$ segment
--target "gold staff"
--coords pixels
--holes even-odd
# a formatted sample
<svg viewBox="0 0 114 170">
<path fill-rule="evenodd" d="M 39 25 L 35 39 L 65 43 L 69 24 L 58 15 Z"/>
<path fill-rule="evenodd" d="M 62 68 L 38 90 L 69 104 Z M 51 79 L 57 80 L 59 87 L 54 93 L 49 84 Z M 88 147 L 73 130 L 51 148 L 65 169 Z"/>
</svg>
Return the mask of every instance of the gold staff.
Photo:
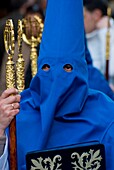
<svg viewBox="0 0 114 170">
<path fill-rule="evenodd" d="M 108 81 L 109 79 L 109 64 L 110 50 L 110 22 L 111 12 L 111 8 L 108 7 L 107 11 L 108 19 L 108 26 L 106 36 L 106 65 L 105 76 Z"/>
<path fill-rule="evenodd" d="M 18 20 L 18 59 L 16 65 L 16 74 L 17 82 L 16 80 L 17 84 L 17 88 L 19 92 L 19 93 L 23 91 L 25 87 L 24 71 L 25 66 L 24 68 L 24 61 L 22 53 L 22 36 L 23 32 L 22 25 L 22 21 L 20 20 Z"/>
<path fill-rule="evenodd" d="M 14 33 L 14 28 L 13 23 L 11 19 L 8 19 L 6 22 L 4 33 L 4 42 L 6 51 L 8 55 L 8 59 L 6 65 L 6 84 L 7 88 L 10 88 L 15 87 L 15 72 L 13 59 L 14 51 L 15 42 Z M 10 170 L 16 170 L 17 168 L 17 161 L 16 144 L 16 119 L 14 116 L 14 118 L 10 124 L 9 129 L 9 133 L 10 137 L 9 142 L 10 160 Z"/>
<path fill-rule="evenodd" d="M 35 15 L 34 18 L 35 19 L 33 22 L 31 18 L 27 19 L 23 19 L 23 26 L 25 30 L 25 32 L 23 34 L 23 41 L 29 45 L 31 46 L 30 58 L 31 62 L 32 77 L 34 77 L 37 72 L 37 60 L 38 58 L 37 49 L 36 49 L 38 45 L 41 41 L 42 34 L 44 25 L 43 26 L 43 22 L 42 19 L 38 16 Z M 30 34 L 30 33 L 32 34 L 27 36 L 27 34 L 26 30 L 28 29 L 30 28 L 29 32 L 30 31 L 28 34 Z M 34 32 L 37 32 L 36 36 L 35 34 L 34 36 Z"/>
</svg>

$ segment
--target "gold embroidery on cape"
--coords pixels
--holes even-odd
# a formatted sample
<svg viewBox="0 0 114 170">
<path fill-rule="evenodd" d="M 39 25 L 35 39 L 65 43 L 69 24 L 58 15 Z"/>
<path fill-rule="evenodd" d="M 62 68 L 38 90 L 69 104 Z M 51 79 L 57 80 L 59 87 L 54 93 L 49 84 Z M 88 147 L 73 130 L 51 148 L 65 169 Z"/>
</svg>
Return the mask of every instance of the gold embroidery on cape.
<svg viewBox="0 0 114 170">
<path fill-rule="evenodd" d="M 53 170 L 63 170 L 59 167 L 63 164 L 59 163 L 62 159 L 63 158 L 59 155 L 56 155 L 53 159 L 52 161 L 50 157 L 44 159 L 41 157 L 40 157 L 36 159 L 31 159 L 31 161 L 34 166 L 31 166 L 31 170 L 50 170 L 48 169 Z"/>
<path fill-rule="evenodd" d="M 101 162 L 102 158 L 100 154 L 100 150 L 97 150 L 95 153 L 94 150 L 89 149 L 91 150 L 88 152 L 84 152 L 81 156 L 76 152 L 72 153 L 71 158 L 74 159 L 74 160 L 75 161 L 70 163 L 74 165 L 73 169 L 76 170 L 99 170 L 99 169 L 101 166 Z"/>
</svg>

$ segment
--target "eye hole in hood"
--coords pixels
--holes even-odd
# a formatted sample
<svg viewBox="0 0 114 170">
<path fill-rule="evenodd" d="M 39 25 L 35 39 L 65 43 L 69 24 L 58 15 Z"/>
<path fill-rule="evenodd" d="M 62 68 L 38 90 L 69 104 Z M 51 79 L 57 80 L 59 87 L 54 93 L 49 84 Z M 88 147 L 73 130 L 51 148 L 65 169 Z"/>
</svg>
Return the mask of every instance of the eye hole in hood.
<svg viewBox="0 0 114 170">
<path fill-rule="evenodd" d="M 47 71 L 51 70 L 50 69 L 50 65 L 46 64 L 45 63 L 42 67 L 42 70 Z"/>
<path fill-rule="evenodd" d="M 71 64 L 65 64 L 63 67 L 63 68 L 66 72 L 70 72 L 74 69 L 73 68 Z"/>
</svg>

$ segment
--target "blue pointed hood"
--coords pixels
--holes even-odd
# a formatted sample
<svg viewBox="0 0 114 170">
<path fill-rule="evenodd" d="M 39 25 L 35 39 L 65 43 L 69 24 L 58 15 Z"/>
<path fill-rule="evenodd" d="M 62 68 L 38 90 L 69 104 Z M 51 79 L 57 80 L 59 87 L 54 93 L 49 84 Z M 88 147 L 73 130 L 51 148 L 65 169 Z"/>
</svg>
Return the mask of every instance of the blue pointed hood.
<svg viewBox="0 0 114 170">
<path fill-rule="evenodd" d="M 66 115 L 69 119 L 74 114 L 80 114 L 81 110 L 82 110 L 88 95 L 88 75 L 86 62 L 85 57 L 85 48 L 84 33 L 83 10 L 83 4 L 82 0 L 48 0 L 46 15 L 43 34 L 40 49 L 38 61 L 38 72 L 32 81 L 30 87 L 36 108 L 40 109 L 42 130 L 40 139 L 39 144 L 39 148 L 41 149 L 45 147 L 51 130 L 51 127 L 53 123 L 53 119 L 63 119 Z M 69 64 L 73 67 L 71 72 L 66 72 L 63 67 L 67 65 L 65 64 Z M 46 65 L 49 65 L 49 70 L 45 72 L 42 68 Z"/>
<path fill-rule="evenodd" d="M 41 58 L 45 58 L 50 57 L 54 59 L 57 58 L 67 58 L 71 57 L 78 60 L 84 58 L 84 41 L 82 40 L 84 35 L 83 22 L 83 15 L 82 6 L 80 9 L 80 3 L 81 5 L 82 1 L 74 0 L 76 1 L 73 0 L 73 2 L 69 0 L 63 1 L 65 0 L 57 0 L 57 2 L 56 2 L 52 0 L 48 0 L 45 22 L 44 30 L 42 40 L 40 51 L 39 60 L 40 62 Z M 79 6 L 79 10 L 78 8 Z M 69 9 L 70 7 L 70 11 Z"/>
</svg>

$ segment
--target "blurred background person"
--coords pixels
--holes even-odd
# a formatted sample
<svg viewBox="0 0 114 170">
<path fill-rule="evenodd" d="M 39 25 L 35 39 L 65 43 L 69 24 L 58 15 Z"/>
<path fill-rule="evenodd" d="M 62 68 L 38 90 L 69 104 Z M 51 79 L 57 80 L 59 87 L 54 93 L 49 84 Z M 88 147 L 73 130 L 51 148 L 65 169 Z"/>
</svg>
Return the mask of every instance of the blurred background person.
<svg viewBox="0 0 114 170">
<path fill-rule="evenodd" d="M 88 73 L 88 83 L 90 88 L 93 89 L 98 90 L 104 93 L 109 96 L 113 101 L 114 99 L 114 93 L 111 88 L 110 89 L 109 83 L 106 79 L 104 75 L 101 73 L 99 69 L 93 66 L 93 63 L 91 55 L 88 49 L 86 36 L 85 38 L 85 58 L 87 63 Z"/>
<path fill-rule="evenodd" d="M 40 0 L 40 7 L 43 11 L 44 16 L 45 14 L 47 4 L 47 0 Z"/>
<path fill-rule="evenodd" d="M 86 34 L 87 41 L 89 50 L 91 54 L 93 61 L 93 66 L 94 66 L 100 70 L 103 75 L 105 75 L 106 63 L 106 36 L 108 25 L 108 19 L 107 12 L 108 4 L 107 0 L 84 0 L 84 22 Z M 114 22 L 113 18 L 110 18 L 110 46 L 109 71 L 109 83 L 113 91 L 114 89 L 114 66 L 113 68 L 114 62 L 114 55 L 113 57 L 114 51 Z"/>
</svg>

